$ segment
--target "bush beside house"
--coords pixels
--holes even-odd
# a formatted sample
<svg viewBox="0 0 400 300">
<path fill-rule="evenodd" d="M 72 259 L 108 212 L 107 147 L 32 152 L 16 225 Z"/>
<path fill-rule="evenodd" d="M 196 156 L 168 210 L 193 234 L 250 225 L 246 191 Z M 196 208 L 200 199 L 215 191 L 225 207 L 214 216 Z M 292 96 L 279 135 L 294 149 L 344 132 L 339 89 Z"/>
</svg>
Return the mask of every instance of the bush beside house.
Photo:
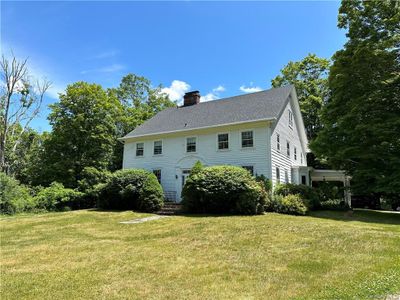
<svg viewBox="0 0 400 300">
<path fill-rule="evenodd" d="M 153 212 L 159 210 L 163 205 L 163 201 L 164 197 L 162 188 L 154 174 L 148 171 L 139 169 L 131 169 L 127 170 L 120 170 L 112 174 L 108 181 L 99 188 L 98 207 L 104 209 L 133 209 L 146 212 Z"/>
<path fill-rule="evenodd" d="M 196 213 L 227 213 L 250 214 L 259 214 L 264 212 L 267 195 L 262 184 L 255 181 L 248 171 L 240 167 L 232 166 L 213 166 L 199 169 L 198 167 L 192 172 L 186 182 L 182 192 L 183 199 L 182 203 L 186 211 Z"/>
</svg>

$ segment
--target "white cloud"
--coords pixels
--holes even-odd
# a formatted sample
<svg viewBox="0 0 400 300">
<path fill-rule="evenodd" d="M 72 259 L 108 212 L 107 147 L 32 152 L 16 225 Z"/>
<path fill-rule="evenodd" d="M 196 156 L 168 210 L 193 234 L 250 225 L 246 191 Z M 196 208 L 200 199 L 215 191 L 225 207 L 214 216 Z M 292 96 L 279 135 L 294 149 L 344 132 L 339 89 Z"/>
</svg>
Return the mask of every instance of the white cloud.
<svg viewBox="0 0 400 300">
<path fill-rule="evenodd" d="M 189 91 L 190 87 L 191 86 L 187 83 L 183 81 L 177 80 L 173 80 L 170 86 L 171 87 L 166 87 L 161 90 L 162 93 L 166 93 L 172 101 L 178 101 L 178 103 L 182 103 L 182 99 L 185 93 Z"/>
<path fill-rule="evenodd" d="M 52 84 L 48 90 L 47 90 L 46 94 L 51 98 L 55 99 L 59 99 L 59 93 L 64 93 L 66 88 L 66 86 L 56 85 L 58 84 Z"/>
<path fill-rule="evenodd" d="M 92 57 L 94 59 L 101 59 L 114 57 L 120 52 L 116 50 L 108 50 L 110 51 L 105 51 L 97 54 Z"/>
<path fill-rule="evenodd" d="M 94 73 L 112 73 L 120 71 L 126 68 L 124 66 L 120 64 L 113 64 L 111 65 L 99 68 L 84 70 L 80 72 L 81 74 Z"/>
<path fill-rule="evenodd" d="M 252 93 L 262 91 L 262 88 L 258 86 L 253 86 L 253 83 L 250 83 L 250 86 L 246 87 L 245 85 L 240 86 L 240 90 L 243 92 L 248 93 Z"/>
<path fill-rule="evenodd" d="M 215 94 L 213 93 L 209 93 L 204 96 L 201 96 L 200 102 L 205 102 L 215 100 L 220 98 Z"/>
<path fill-rule="evenodd" d="M 224 86 L 220 85 L 212 90 L 214 91 L 212 92 L 218 92 L 216 93 L 220 92 L 224 92 L 226 90 Z"/>
</svg>

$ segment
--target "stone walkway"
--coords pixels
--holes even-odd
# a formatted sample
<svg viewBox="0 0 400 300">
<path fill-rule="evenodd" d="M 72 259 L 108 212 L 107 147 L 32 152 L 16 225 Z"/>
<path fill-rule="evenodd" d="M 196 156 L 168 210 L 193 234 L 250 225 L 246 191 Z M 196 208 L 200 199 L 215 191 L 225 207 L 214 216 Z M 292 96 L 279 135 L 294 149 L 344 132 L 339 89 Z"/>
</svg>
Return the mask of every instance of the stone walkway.
<svg viewBox="0 0 400 300">
<path fill-rule="evenodd" d="M 136 219 L 133 220 L 120 222 L 122 224 L 136 224 L 145 222 L 149 221 L 156 220 L 163 218 L 167 218 L 170 216 L 163 216 L 157 215 L 159 216 L 154 216 L 142 218 Z"/>
</svg>

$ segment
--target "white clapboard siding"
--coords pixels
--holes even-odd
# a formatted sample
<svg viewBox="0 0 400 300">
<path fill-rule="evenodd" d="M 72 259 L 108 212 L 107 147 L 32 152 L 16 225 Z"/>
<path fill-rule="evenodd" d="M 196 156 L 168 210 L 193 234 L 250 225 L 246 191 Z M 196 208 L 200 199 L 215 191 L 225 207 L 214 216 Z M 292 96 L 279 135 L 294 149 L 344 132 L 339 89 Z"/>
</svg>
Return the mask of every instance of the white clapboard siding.
<svg viewBox="0 0 400 300">
<path fill-rule="evenodd" d="M 280 171 L 280 182 L 285 183 L 285 171 L 288 171 L 289 182 L 297 183 L 297 178 L 292 178 L 292 166 L 306 166 L 306 156 L 305 149 L 302 148 L 295 118 L 298 116 L 293 116 L 293 125 L 289 128 L 289 108 L 293 114 L 295 110 L 291 102 L 289 101 L 285 109 L 275 125 L 274 123 L 271 139 L 271 147 L 272 179 L 273 184 L 275 185 L 277 181 L 276 174 L 276 167 L 279 167 Z M 280 151 L 277 150 L 277 134 L 280 134 Z M 287 140 L 290 144 L 290 157 L 287 156 Z M 294 157 L 294 146 L 297 150 L 297 161 Z M 300 158 L 302 154 L 303 159 Z"/>
<path fill-rule="evenodd" d="M 217 165 L 232 165 L 241 166 L 248 165 L 254 167 L 254 173 L 259 174 L 263 174 L 270 179 L 271 173 L 271 155 L 270 150 L 271 132 L 270 123 L 265 122 L 257 122 L 199 130 L 142 138 L 137 138 L 125 141 L 123 164 L 123 169 L 132 168 L 140 168 L 150 170 L 161 169 L 161 183 L 165 193 L 175 192 L 179 198 L 181 187 L 181 183 L 182 169 L 190 169 L 198 159 L 206 166 Z M 254 144 L 254 148 L 241 148 L 241 131 L 253 129 Z M 217 133 L 229 133 L 229 150 L 221 151 L 217 149 Z M 186 153 L 186 137 L 197 137 L 197 149 L 196 153 Z M 153 144 L 155 140 L 162 140 L 163 144 L 163 154 L 158 156 L 153 155 Z M 144 157 L 136 157 L 136 143 L 144 142 Z"/>
</svg>

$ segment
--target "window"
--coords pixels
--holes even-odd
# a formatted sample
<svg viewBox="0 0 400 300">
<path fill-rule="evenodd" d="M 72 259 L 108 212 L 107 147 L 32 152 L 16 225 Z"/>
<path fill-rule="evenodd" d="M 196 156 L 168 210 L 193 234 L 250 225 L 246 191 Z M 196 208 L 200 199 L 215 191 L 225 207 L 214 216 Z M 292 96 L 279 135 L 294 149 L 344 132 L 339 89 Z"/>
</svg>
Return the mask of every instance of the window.
<svg viewBox="0 0 400 300">
<path fill-rule="evenodd" d="M 154 155 L 161 155 L 162 153 L 162 141 L 154 141 Z"/>
<path fill-rule="evenodd" d="M 301 181 L 303 185 L 306 185 L 306 176 L 304 175 L 301 176 Z"/>
<path fill-rule="evenodd" d="M 229 137 L 228 133 L 223 133 L 225 134 L 218 134 L 218 149 L 220 150 L 229 149 Z"/>
<path fill-rule="evenodd" d="M 290 157 L 290 144 L 288 140 L 287 143 L 287 156 Z"/>
<path fill-rule="evenodd" d="M 280 171 L 279 167 L 276 167 L 276 182 L 279 183 L 280 183 Z"/>
<path fill-rule="evenodd" d="M 301 152 L 300 156 L 301 160 L 301 164 L 303 164 L 303 153 Z"/>
<path fill-rule="evenodd" d="M 289 179 L 288 172 L 289 171 L 285 170 L 285 183 L 289 183 Z"/>
<path fill-rule="evenodd" d="M 297 149 L 298 148 L 294 147 L 294 159 L 297 160 Z"/>
<path fill-rule="evenodd" d="M 144 143 L 137 143 L 136 146 L 136 156 L 143 156 L 144 154 Z"/>
<path fill-rule="evenodd" d="M 241 133 L 242 143 L 242 148 L 246 148 L 253 147 L 253 131 L 245 131 Z"/>
<path fill-rule="evenodd" d="M 293 125 L 293 115 L 291 111 L 292 110 L 287 111 L 289 112 L 289 127 L 291 127 L 292 129 Z"/>
<path fill-rule="evenodd" d="M 277 148 L 278 152 L 280 149 L 280 136 L 281 135 L 277 134 Z"/>
<path fill-rule="evenodd" d="M 242 168 L 246 169 L 253 177 L 254 174 L 254 167 L 252 166 L 242 166 Z"/>
<path fill-rule="evenodd" d="M 157 178 L 158 182 L 161 183 L 161 169 L 155 169 L 154 168 L 153 173 Z"/>
<path fill-rule="evenodd" d="M 196 152 L 196 137 L 191 137 L 186 139 L 186 152 Z"/>
</svg>

